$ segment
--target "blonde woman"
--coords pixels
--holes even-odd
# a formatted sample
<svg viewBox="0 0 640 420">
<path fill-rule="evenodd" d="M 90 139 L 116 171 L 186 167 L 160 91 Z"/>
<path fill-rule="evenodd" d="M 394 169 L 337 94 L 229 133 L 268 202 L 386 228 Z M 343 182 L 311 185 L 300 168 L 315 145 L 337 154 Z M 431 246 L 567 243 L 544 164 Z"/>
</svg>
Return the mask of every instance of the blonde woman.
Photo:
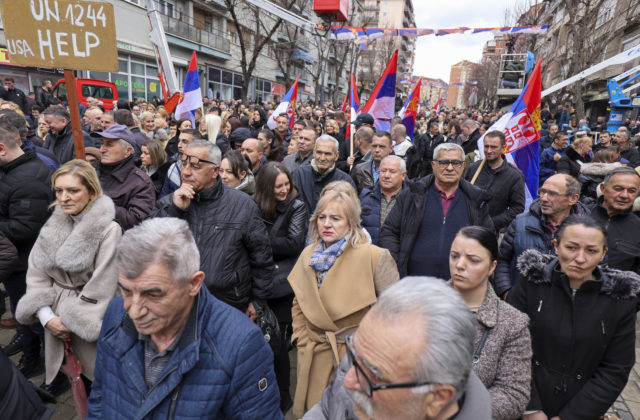
<svg viewBox="0 0 640 420">
<path fill-rule="evenodd" d="M 145 111 L 140 116 L 140 128 L 143 133 L 152 140 L 155 132 L 155 122 L 154 113 Z"/>
<path fill-rule="evenodd" d="M 210 142 L 217 145 L 220 149 L 223 157 L 230 148 L 227 137 L 221 129 L 222 125 L 222 120 L 220 116 L 212 114 L 206 114 L 204 120 L 204 124 L 201 123 L 201 127 L 205 126 L 206 139 Z"/>
<path fill-rule="evenodd" d="M 26 278 L 27 288 L 26 294 L 19 301 L 16 310 L 16 319 L 23 324 L 39 322 L 45 327 L 45 351 L 46 383 L 50 390 L 64 390 L 67 378 L 59 372 L 64 358 L 64 342 L 69 341 L 82 365 L 82 374 L 85 385 L 89 386 L 94 377 L 93 373 L 96 357 L 96 343 L 108 303 L 116 295 L 117 281 L 117 266 L 113 264 L 122 228 L 115 222 L 115 208 L 111 199 L 104 195 L 95 171 L 87 161 L 75 159 L 66 163 L 52 175 L 52 184 L 56 197 L 53 213 L 42 228 L 30 255 Z"/>
<path fill-rule="evenodd" d="M 313 243 L 304 249 L 288 278 L 295 295 L 292 309 L 293 329 L 292 342 L 296 343 L 298 351 L 297 380 L 293 410 L 294 415 L 299 418 L 321 399 L 322 392 L 329 383 L 340 361 L 346 352 L 344 338 L 356 330 L 361 319 L 376 301 L 379 294 L 399 279 L 396 265 L 388 250 L 369 244 L 360 223 L 360 207 L 357 196 L 340 190 L 340 185 L 336 185 L 334 189 L 326 192 L 320 199 L 310 222 L 309 235 Z"/>
</svg>

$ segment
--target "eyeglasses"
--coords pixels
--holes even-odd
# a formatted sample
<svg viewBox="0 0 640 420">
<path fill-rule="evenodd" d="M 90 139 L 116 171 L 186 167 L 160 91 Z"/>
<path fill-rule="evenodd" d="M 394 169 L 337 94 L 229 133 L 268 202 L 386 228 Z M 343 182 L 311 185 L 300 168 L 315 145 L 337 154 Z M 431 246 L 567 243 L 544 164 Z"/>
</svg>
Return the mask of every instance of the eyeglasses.
<svg viewBox="0 0 640 420">
<path fill-rule="evenodd" d="M 183 152 L 178 153 L 178 157 L 183 167 L 186 167 L 187 163 L 194 169 L 198 170 L 202 167 L 201 163 L 207 163 L 212 165 L 217 166 L 217 164 L 213 162 L 207 160 L 201 159 L 195 156 L 188 155 Z"/>
<path fill-rule="evenodd" d="M 356 373 L 356 377 L 362 391 L 368 398 L 372 397 L 374 391 L 381 390 L 399 388 L 411 388 L 429 385 L 436 385 L 436 383 L 430 382 L 416 382 L 392 384 L 374 384 L 366 375 L 356 360 L 356 356 L 353 347 L 353 338 L 351 334 L 345 338 L 348 360 L 354 367 Z"/>
<path fill-rule="evenodd" d="M 435 160 L 435 162 L 437 162 L 441 168 L 446 168 L 450 165 L 454 167 L 455 168 L 461 168 L 464 162 L 460 160 Z"/>
<path fill-rule="evenodd" d="M 547 190 L 543 188 L 539 188 L 537 192 L 538 193 L 538 197 L 541 197 L 546 194 L 549 198 L 554 199 L 555 199 L 561 196 L 568 196 L 569 194 L 564 193 L 560 193 L 553 191 Z"/>
</svg>

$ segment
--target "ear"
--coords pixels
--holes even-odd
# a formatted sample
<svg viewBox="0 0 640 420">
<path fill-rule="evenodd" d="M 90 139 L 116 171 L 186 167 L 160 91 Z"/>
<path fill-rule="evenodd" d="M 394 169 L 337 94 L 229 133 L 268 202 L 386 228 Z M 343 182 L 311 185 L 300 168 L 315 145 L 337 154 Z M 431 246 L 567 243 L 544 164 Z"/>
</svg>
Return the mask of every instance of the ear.
<svg viewBox="0 0 640 420">
<path fill-rule="evenodd" d="M 578 201 L 580 197 L 580 195 L 578 194 L 574 194 L 569 197 L 569 201 L 571 206 L 575 205 Z"/>
<path fill-rule="evenodd" d="M 205 276 L 204 272 L 200 271 L 194 273 L 189 280 L 188 285 L 188 296 L 196 296 L 199 292 L 203 283 Z"/>
<path fill-rule="evenodd" d="M 556 255 L 558 254 L 558 243 L 557 239 L 553 239 L 553 244 Z"/>
<path fill-rule="evenodd" d="M 492 276 L 494 273 L 497 266 L 497 260 L 495 260 L 490 264 L 489 276 Z"/>
<path fill-rule="evenodd" d="M 422 410 L 421 414 L 428 418 L 438 418 L 451 402 L 456 394 L 455 388 L 451 385 L 437 385 L 435 390 L 425 395 L 422 405 Z"/>
</svg>

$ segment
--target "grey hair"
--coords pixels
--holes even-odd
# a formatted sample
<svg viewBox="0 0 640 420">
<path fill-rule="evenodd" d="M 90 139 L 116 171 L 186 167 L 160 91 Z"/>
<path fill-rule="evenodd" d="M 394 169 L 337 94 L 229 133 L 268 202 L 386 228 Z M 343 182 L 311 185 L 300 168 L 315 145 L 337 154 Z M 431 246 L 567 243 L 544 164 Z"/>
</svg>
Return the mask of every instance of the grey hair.
<svg viewBox="0 0 640 420">
<path fill-rule="evenodd" d="M 570 195 L 579 195 L 581 191 L 581 185 L 579 181 L 575 178 L 573 176 L 566 174 L 562 174 L 565 175 L 565 179 L 567 194 Z"/>
<path fill-rule="evenodd" d="M 337 139 L 336 139 L 332 136 L 327 134 L 323 134 L 316 139 L 314 147 L 314 151 L 315 153 L 318 143 L 323 142 L 332 142 L 334 146 L 334 153 L 338 153 L 339 151 L 339 144 Z"/>
<path fill-rule="evenodd" d="M 633 167 L 629 167 L 628 166 L 624 167 L 618 167 L 609 172 L 605 177 L 603 183 L 604 185 L 608 185 L 612 177 L 617 174 L 626 174 L 635 175 L 639 177 L 640 177 L 640 175 Z"/>
<path fill-rule="evenodd" d="M 617 134 L 619 135 L 623 135 L 626 139 L 630 139 L 630 133 L 625 129 L 626 130 L 622 130 L 618 129 Z"/>
<path fill-rule="evenodd" d="M 130 143 L 123 139 L 118 139 L 119 141 L 119 143 L 122 149 L 125 150 L 129 147 L 131 147 L 133 150 L 133 146 Z"/>
<path fill-rule="evenodd" d="M 451 151 L 456 150 L 460 152 L 461 154 L 461 160 L 464 160 L 465 156 L 464 149 L 459 145 L 455 143 L 441 143 L 434 149 L 433 156 L 433 160 L 437 160 L 439 157 L 440 151 L 444 150 L 445 151 Z"/>
<path fill-rule="evenodd" d="M 469 128 L 477 126 L 477 122 L 471 119 L 466 119 L 461 125 Z"/>
<path fill-rule="evenodd" d="M 472 365 L 477 322 L 460 295 L 442 280 L 432 277 L 406 277 L 384 291 L 368 314 L 384 322 L 400 322 L 410 316 L 418 321 L 426 343 L 413 373 L 413 380 L 418 381 L 428 381 L 437 384 L 445 384 L 455 386 L 457 400 L 463 395 Z M 432 391 L 432 385 L 413 390 L 416 394 Z"/>
<path fill-rule="evenodd" d="M 402 124 L 399 123 L 394 126 L 391 131 L 392 131 L 393 134 L 400 134 L 403 136 L 407 135 L 406 134 L 406 127 Z"/>
<path fill-rule="evenodd" d="M 400 157 L 396 155 L 389 155 L 382 159 L 380 166 L 383 162 L 388 161 L 399 162 L 400 164 L 400 168 L 401 172 L 406 172 L 406 164 L 405 160 Z"/>
<path fill-rule="evenodd" d="M 222 157 L 221 152 L 218 146 L 206 140 L 199 139 L 193 141 L 186 145 L 186 149 L 197 147 L 202 148 L 207 148 L 208 159 L 216 165 L 220 166 Z"/>
<path fill-rule="evenodd" d="M 134 279 L 138 277 L 147 269 L 154 264 L 164 264 L 174 282 L 184 286 L 194 274 L 199 271 L 200 263 L 200 253 L 186 221 L 175 218 L 153 218 L 145 221 L 124 233 L 118 248 L 117 257 L 117 262 L 120 274 L 129 279 Z"/>
</svg>

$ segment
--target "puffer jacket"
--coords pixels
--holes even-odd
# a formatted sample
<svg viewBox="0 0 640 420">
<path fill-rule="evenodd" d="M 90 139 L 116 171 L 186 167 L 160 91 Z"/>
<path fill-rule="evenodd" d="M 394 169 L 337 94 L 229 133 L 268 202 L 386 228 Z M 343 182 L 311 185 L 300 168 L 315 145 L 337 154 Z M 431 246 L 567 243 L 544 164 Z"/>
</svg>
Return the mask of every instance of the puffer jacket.
<svg viewBox="0 0 640 420">
<path fill-rule="evenodd" d="M 144 344 L 124 308 L 122 297 L 113 299 L 106 312 L 98 344 L 98 354 L 96 362 L 96 376 L 89 399 L 87 419 L 125 419 L 140 420 L 163 419 L 230 419 L 243 420 L 284 418 L 279 409 L 279 395 L 272 363 L 272 354 L 258 327 L 243 314 L 213 298 L 205 288 L 201 288 L 176 348 L 157 383 L 150 390 L 146 385 L 144 375 Z"/>
<path fill-rule="evenodd" d="M 519 214 L 507 229 L 499 248 L 498 261 L 494 276 L 493 284 L 496 294 L 500 297 L 510 290 L 518 278 L 517 259 L 525 251 L 531 249 L 547 254 L 554 254 L 553 240 L 554 238 L 551 232 L 546 226 L 546 222 L 541 210 L 539 200 L 535 200 L 531 204 L 528 212 Z M 582 215 L 588 214 L 588 210 L 582 203 L 578 202 L 571 209 L 571 214 Z"/>
<path fill-rule="evenodd" d="M 378 245 L 379 239 L 379 234 L 381 226 L 380 219 L 382 194 L 379 183 L 377 183 L 371 188 L 364 189 L 360 195 L 360 198 L 362 210 L 362 226 L 370 235 L 372 244 Z M 403 184 L 403 189 L 407 187 L 408 183 L 405 181 Z"/>
<path fill-rule="evenodd" d="M 53 414 L 53 409 L 46 407 L 39 397 L 35 390 L 35 386 L 21 374 L 14 363 L 2 352 L 0 352 L 0 381 L 0 412 L 3 416 L 3 418 L 21 420 L 49 420 Z"/>
<path fill-rule="evenodd" d="M 8 238 L 3 234 L 5 233 L 0 232 L 0 282 L 6 280 L 12 272 L 18 260 L 18 251 Z"/>
<path fill-rule="evenodd" d="M 532 364 L 532 385 L 531 400 L 526 410 L 541 410 L 550 418 L 558 416 L 564 420 L 597 419 L 609 409 L 625 386 L 635 359 L 635 333 L 637 298 L 640 291 L 640 275 L 599 266 L 595 271 L 597 280 L 584 282 L 578 290 L 572 291 L 569 280 L 560 270 L 558 259 L 530 249 L 519 257 L 518 264 L 521 276 L 509 296 L 509 303 L 529 316 L 533 355 Z"/>
<path fill-rule="evenodd" d="M 151 217 L 177 217 L 187 221 L 201 255 L 201 269 L 206 275 L 205 282 L 210 291 L 219 299 L 244 311 L 252 298 L 268 299 L 272 286 L 273 258 L 268 236 L 258 207 L 249 195 L 224 185 L 219 178 L 215 185 L 198 193 L 191 202 L 190 206 L 184 211 L 173 205 L 173 193 L 158 201 Z"/>
<path fill-rule="evenodd" d="M 408 269 L 408 264 L 422 221 L 427 200 L 428 191 L 435 179 L 433 174 L 410 182 L 408 187 L 399 194 L 395 205 L 388 216 L 380 231 L 379 246 L 388 249 L 396 262 L 401 278 L 407 275 Z M 494 226 L 489 215 L 488 204 L 489 196 L 482 190 L 461 178 L 458 190 L 464 194 L 467 202 L 470 225 L 479 225 L 494 231 Z"/>
<path fill-rule="evenodd" d="M 50 171 L 46 164 L 39 160 L 33 150 L 26 150 L 23 155 L 1 166 L 2 178 L 0 178 L 0 230 L 17 248 L 20 260 L 14 270 L 19 271 L 26 271 L 28 256 L 42 226 L 49 216 L 48 205 L 54 200 L 51 190 Z"/>
</svg>

